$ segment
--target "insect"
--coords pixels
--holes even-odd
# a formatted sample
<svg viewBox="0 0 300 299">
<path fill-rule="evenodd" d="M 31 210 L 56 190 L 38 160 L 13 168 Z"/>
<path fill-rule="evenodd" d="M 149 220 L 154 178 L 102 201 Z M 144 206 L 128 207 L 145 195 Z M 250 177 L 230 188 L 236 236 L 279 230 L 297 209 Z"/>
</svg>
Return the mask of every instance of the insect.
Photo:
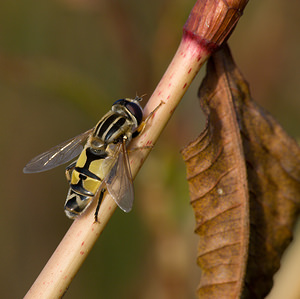
<svg viewBox="0 0 300 299">
<path fill-rule="evenodd" d="M 128 213 L 132 208 L 134 196 L 133 186 L 131 172 L 126 147 L 132 138 L 136 137 L 144 128 L 147 121 L 154 111 L 143 122 L 143 110 L 139 102 L 143 99 L 137 96 L 133 99 L 127 98 L 118 100 L 113 103 L 111 110 L 102 117 L 95 127 L 65 142 L 56 146 L 32 159 L 23 169 L 23 173 L 34 173 L 46 171 L 68 162 L 79 155 L 78 159 L 70 164 L 66 169 L 66 177 L 70 186 L 67 196 L 64 208 L 66 214 L 69 218 L 74 219 L 85 211 L 91 202 L 95 195 L 100 195 L 95 213 L 95 221 L 98 221 L 97 216 L 104 193 L 107 190 L 121 209 Z"/>
</svg>

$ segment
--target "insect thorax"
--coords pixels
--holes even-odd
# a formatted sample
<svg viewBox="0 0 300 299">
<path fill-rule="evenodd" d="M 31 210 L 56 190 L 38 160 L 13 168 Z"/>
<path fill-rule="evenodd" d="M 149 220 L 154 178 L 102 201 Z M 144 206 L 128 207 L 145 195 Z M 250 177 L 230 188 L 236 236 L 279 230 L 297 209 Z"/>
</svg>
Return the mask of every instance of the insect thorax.
<svg viewBox="0 0 300 299">
<path fill-rule="evenodd" d="M 98 142 L 99 150 L 101 147 L 105 148 L 107 144 L 116 143 L 122 141 L 123 136 L 126 136 L 128 141 L 131 141 L 132 133 L 137 129 L 137 124 L 134 118 L 125 117 L 124 115 L 116 112 L 111 111 L 105 115 L 98 123 L 95 128 L 93 134 L 93 142 L 92 146 L 96 145 L 97 147 L 97 142 L 96 138 L 98 138 Z"/>
</svg>

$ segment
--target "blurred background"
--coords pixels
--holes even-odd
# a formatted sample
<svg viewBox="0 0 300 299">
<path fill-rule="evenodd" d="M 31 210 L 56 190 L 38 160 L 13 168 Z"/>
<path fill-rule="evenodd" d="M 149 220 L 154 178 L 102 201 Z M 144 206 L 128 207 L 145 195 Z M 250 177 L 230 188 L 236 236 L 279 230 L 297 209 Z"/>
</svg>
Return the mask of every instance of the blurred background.
<svg viewBox="0 0 300 299">
<path fill-rule="evenodd" d="M 29 160 L 44 151 L 94 126 L 116 99 L 145 94 L 145 103 L 152 93 L 175 53 L 181 37 L 183 26 L 195 1 L 145 1 L 72 0 L 16 1 L 0 0 L 0 95 L 1 101 L 0 192 L 1 198 L 0 221 L 0 282 L 1 298 L 22 298 L 26 293 L 72 223 L 64 214 L 63 207 L 68 188 L 64 173 L 64 166 L 41 174 L 24 175 L 21 170 Z M 162 298 L 194 298 L 201 271 L 196 265 L 197 237 L 194 233 L 194 216 L 190 206 L 184 164 L 178 151 L 196 137 L 204 128 L 205 120 L 199 106 L 196 93 L 205 72 L 203 68 L 188 91 L 135 181 L 135 204 L 132 213 L 116 212 L 72 283 L 64 298 Z M 233 56 L 250 85 L 254 99 L 271 112 L 294 139 L 299 137 L 300 113 L 300 56 L 299 19 L 300 3 L 296 1 L 265 0 L 261 1 L 250 1 L 229 42 Z M 291 281 L 300 276 L 293 271 L 300 268 L 300 247 L 296 238 L 289 251 L 291 258 L 285 256 L 283 270 L 290 264 L 288 274 L 277 275 L 276 280 L 289 290 Z M 269 298 L 286 298 L 299 298 L 300 294 L 288 295 L 278 283 Z"/>
</svg>

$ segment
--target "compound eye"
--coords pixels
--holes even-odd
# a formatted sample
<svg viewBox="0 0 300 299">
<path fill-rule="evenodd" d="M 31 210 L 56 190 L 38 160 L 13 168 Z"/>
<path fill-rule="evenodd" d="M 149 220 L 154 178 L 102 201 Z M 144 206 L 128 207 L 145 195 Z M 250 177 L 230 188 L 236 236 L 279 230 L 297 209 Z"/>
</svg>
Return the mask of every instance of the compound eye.
<svg viewBox="0 0 300 299">
<path fill-rule="evenodd" d="M 138 125 L 140 125 L 142 121 L 143 116 L 143 112 L 141 107 L 137 104 L 132 102 L 127 102 L 125 105 L 125 106 L 132 115 L 136 118 Z"/>
</svg>

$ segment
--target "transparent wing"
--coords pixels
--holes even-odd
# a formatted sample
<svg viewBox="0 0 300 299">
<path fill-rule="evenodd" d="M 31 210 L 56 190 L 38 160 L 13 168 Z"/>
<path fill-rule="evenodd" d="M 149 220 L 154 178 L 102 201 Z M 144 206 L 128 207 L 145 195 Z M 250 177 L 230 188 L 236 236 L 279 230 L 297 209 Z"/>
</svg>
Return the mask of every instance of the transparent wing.
<svg viewBox="0 0 300 299">
<path fill-rule="evenodd" d="M 104 178 L 106 185 L 107 189 L 110 194 L 114 199 L 118 206 L 125 212 L 129 212 L 132 208 L 133 203 L 134 199 L 134 192 L 131 173 L 128 157 L 125 145 L 125 141 L 124 143 L 118 145 L 119 147 L 116 152 L 116 161 L 113 165 L 108 175 Z"/>
<path fill-rule="evenodd" d="M 32 159 L 24 168 L 23 171 L 25 173 L 34 173 L 46 171 L 56 167 L 69 161 L 80 154 L 83 148 L 82 144 L 87 138 L 93 129 L 87 131 L 54 147 Z"/>
</svg>

